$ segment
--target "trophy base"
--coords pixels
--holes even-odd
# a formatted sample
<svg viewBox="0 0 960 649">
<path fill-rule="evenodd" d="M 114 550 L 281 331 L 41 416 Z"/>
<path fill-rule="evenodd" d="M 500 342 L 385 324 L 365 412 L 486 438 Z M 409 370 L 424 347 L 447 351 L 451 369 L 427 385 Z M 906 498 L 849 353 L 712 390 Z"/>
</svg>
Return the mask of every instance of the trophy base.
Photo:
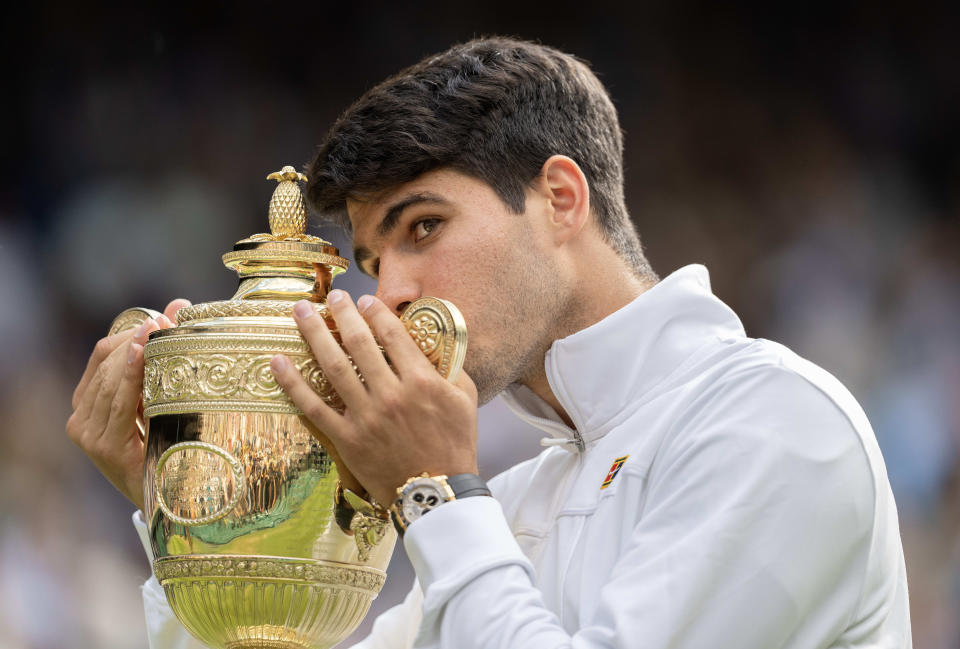
<svg viewBox="0 0 960 649">
<path fill-rule="evenodd" d="M 245 630 L 251 637 L 225 643 L 225 649 L 313 649 L 309 645 L 294 639 L 289 629 L 274 625 L 262 625 L 258 627 L 253 627 Z"/>
<path fill-rule="evenodd" d="M 154 570 L 175 615 L 190 632 L 205 644 L 215 649 L 328 649 L 343 640 L 360 623 L 383 584 L 386 575 L 381 570 L 329 561 L 275 557 L 230 555 L 189 555 L 163 557 L 155 561 Z"/>
</svg>

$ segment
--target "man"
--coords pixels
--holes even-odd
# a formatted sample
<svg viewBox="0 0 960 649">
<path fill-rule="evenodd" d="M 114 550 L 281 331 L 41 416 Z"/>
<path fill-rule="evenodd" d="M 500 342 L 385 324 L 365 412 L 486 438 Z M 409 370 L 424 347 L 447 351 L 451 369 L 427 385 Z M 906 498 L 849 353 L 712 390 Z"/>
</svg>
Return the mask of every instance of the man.
<svg viewBox="0 0 960 649">
<path fill-rule="evenodd" d="M 549 449 L 492 480 L 493 497 L 462 497 L 398 517 L 418 581 L 404 603 L 382 615 L 361 647 L 910 647 L 911 643 L 906 581 L 895 506 L 872 430 L 852 396 L 831 376 L 776 343 L 747 338 L 735 314 L 711 294 L 706 268 L 690 265 L 659 281 L 644 257 L 623 200 L 622 143 L 616 113 L 602 85 L 583 63 L 548 47 L 506 39 L 480 39 L 426 59 L 369 91 L 335 123 L 309 170 L 308 199 L 322 212 L 347 219 L 353 232 L 357 265 L 378 280 L 378 294 L 354 301 L 338 290 L 328 297 L 345 345 L 367 381 L 361 385 L 321 319 L 307 309 L 294 309 L 302 333 L 347 406 L 343 416 L 328 408 L 280 355 L 271 364 L 278 381 L 336 449 L 345 482 L 381 503 L 391 502 L 415 476 L 459 476 L 484 493 L 476 475 L 476 407 L 499 393 L 521 417 L 550 434 Z M 137 505 L 142 449 L 132 424 L 142 377 L 142 346 L 151 328 L 167 325 L 178 304 L 173 302 L 161 322 L 100 342 L 78 387 L 68 433 Z M 471 335 L 464 375 L 455 386 L 442 380 L 411 342 L 395 315 L 422 294 L 446 298 L 462 309 Z M 153 647 L 187 646 L 191 642 L 170 614 L 153 578 L 143 589 Z M 391 371 L 373 341 L 372 327 L 398 371 Z"/>
</svg>

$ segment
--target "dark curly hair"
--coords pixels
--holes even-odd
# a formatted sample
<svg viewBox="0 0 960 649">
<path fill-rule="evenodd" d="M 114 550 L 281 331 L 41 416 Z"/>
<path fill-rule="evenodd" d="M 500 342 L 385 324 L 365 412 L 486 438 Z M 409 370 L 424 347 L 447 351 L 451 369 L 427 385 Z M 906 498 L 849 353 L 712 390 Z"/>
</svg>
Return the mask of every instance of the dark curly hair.
<svg viewBox="0 0 960 649">
<path fill-rule="evenodd" d="M 343 113 L 330 129 L 308 171 L 307 199 L 320 214 L 349 229 L 345 206 L 347 197 L 362 200 L 439 168 L 453 169 L 488 183 L 513 213 L 524 212 L 526 190 L 549 157 L 558 153 L 572 158 L 582 168 L 590 188 L 591 207 L 608 242 L 640 276 L 653 276 L 624 203 L 622 162 L 623 144 L 617 113 L 603 85 L 584 62 L 555 49 L 532 42 L 496 37 L 473 40 L 429 57 L 391 77 L 368 91 Z"/>
</svg>

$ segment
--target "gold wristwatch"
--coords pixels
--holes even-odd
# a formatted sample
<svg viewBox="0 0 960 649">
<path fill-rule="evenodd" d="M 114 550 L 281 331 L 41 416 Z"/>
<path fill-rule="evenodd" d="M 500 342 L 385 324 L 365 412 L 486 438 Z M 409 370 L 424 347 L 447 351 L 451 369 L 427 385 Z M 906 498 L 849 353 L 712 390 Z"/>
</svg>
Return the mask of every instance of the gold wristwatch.
<svg viewBox="0 0 960 649">
<path fill-rule="evenodd" d="M 397 497 L 390 507 L 391 517 L 398 533 L 402 536 L 411 524 L 437 507 L 454 500 L 474 496 L 490 496 L 491 492 L 484 481 L 476 474 L 465 473 L 448 477 L 444 475 L 432 476 L 425 472 L 420 475 L 411 478 L 402 486 L 397 489 Z"/>
</svg>

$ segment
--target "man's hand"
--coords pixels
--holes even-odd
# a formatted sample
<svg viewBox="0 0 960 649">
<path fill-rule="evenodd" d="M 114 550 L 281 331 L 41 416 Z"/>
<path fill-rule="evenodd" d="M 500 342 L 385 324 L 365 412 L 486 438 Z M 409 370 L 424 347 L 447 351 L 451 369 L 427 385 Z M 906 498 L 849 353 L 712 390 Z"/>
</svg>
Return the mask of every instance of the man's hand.
<svg viewBox="0 0 960 649">
<path fill-rule="evenodd" d="M 340 337 L 365 381 L 359 379 L 343 349 L 337 343 L 322 318 L 304 301 L 293 308 L 296 321 L 324 373 L 347 407 L 341 416 L 316 395 L 286 356 L 276 355 L 270 364 L 278 382 L 321 433 L 321 442 L 333 444 L 342 474 L 345 467 L 378 503 L 387 505 L 395 499 L 397 489 L 409 478 L 422 473 L 451 475 L 477 472 L 477 391 L 471 379 L 462 371 L 456 385 L 445 380 L 417 347 L 398 318 L 378 299 L 368 296 L 361 297 L 356 308 L 346 293 L 337 289 L 328 295 L 328 306 L 337 323 Z M 387 363 L 374 338 L 371 327 L 391 360 L 393 370 Z"/>
<path fill-rule="evenodd" d="M 183 298 L 171 302 L 157 319 L 148 319 L 136 330 L 122 332 L 102 339 L 97 343 L 74 393 L 72 403 L 74 410 L 66 425 L 67 434 L 93 461 L 97 467 L 119 491 L 142 510 L 143 506 L 142 478 L 143 474 L 144 446 L 136 422 L 140 410 L 144 370 L 143 348 L 149 334 L 154 330 L 171 327 L 177 311 L 191 303 Z"/>
</svg>

